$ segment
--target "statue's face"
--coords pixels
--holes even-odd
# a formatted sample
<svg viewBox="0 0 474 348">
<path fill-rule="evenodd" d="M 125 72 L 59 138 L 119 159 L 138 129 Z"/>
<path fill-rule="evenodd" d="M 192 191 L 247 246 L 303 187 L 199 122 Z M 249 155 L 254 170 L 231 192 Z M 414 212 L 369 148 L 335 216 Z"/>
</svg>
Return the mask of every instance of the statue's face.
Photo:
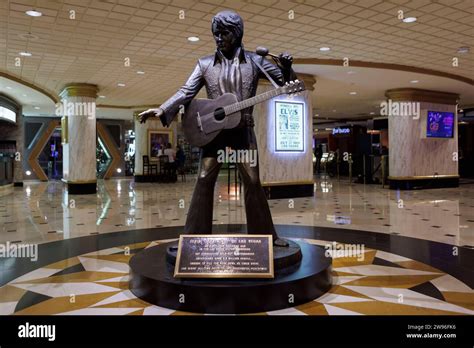
<svg viewBox="0 0 474 348">
<path fill-rule="evenodd" d="M 225 54 L 228 53 L 232 53 L 236 47 L 237 43 L 237 39 L 233 33 L 225 27 L 218 25 L 213 25 L 213 35 L 216 42 L 216 45 L 219 50 Z"/>
</svg>

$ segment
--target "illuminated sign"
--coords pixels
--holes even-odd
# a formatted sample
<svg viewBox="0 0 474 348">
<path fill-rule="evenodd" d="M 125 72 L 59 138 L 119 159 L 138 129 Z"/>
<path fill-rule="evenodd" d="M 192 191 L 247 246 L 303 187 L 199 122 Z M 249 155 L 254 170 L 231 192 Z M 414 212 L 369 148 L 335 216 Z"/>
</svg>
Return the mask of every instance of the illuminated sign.
<svg viewBox="0 0 474 348">
<path fill-rule="evenodd" d="M 16 114 L 15 112 L 11 110 L 0 106 L 0 120 L 4 120 L 16 123 Z"/>
<path fill-rule="evenodd" d="M 343 134 L 350 134 L 350 128 L 335 128 L 332 130 L 332 134 L 334 135 L 341 134 L 345 135 Z"/>
<path fill-rule="evenodd" d="M 299 102 L 275 101 L 275 151 L 282 152 L 304 152 L 304 103 Z"/>
</svg>

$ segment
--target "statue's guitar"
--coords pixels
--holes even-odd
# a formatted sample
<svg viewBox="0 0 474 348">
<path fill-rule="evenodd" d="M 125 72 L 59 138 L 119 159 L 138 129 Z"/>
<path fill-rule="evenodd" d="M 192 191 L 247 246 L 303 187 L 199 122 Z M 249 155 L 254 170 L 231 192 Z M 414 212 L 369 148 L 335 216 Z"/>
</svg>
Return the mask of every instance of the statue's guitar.
<svg viewBox="0 0 474 348">
<path fill-rule="evenodd" d="M 241 110 L 248 108 L 262 102 L 283 94 L 294 94 L 305 90 L 304 82 L 295 80 L 283 86 L 239 102 L 234 94 L 227 93 L 215 99 L 196 99 L 190 102 L 183 116 L 183 128 L 186 139 L 191 145 L 201 147 L 209 143 L 224 129 L 231 129 L 237 127 L 241 120 Z"/>
</svg>

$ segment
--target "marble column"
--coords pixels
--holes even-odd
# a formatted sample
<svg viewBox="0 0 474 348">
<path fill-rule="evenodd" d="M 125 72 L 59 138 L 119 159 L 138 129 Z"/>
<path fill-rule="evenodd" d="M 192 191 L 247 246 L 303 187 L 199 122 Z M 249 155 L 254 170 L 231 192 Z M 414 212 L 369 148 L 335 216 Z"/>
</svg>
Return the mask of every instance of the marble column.
<svg viewBox="0 0 474 348">
<path fill-rule="evenodd" d="M 66 142 L 64 142 L 65 131 L 63 128 L 63 181 L 66 183 L 69 194 L 89 194 L 96 193 L 96 185 L 97 181 L 96 174 L 96 100 L 98 89 L 96 85 L 80 83 L 66 85 L 60 94 L 62 108 L 60 111 L 62 117 L 64 114 L 67 120 L 65 127 L 67 129 Z"/>
<path fill-rule="evenodd" d="M 457 104 L 460 95 L 450 93 L 410 88 L 401 88 L 386 91 L 387 105 L 392 105 L 388 113 L 389 141 L 389 171 L 390 189 L 403 189 L 445 187 L 458 186 L 459 179 L 458 166 L 458 137 Z M 453 136 L 450 138 L 428 138 L 426 134 L 428 125 L 427 118 L 428 111 L 454 113 Z M 414 110 L 408 115 L 402 115 L 402 109 L 396 110 L 396 103 L 405 103 L 407 107 L 411 105 Z M 409 110 L 405 106 L 405 111 Z"/>
<path fill-rule="evenodd" d="M 151 163 L 158 164 L 158 162 L 150 156 L 149 141 L 150 134 L 156 132 L 168 134 L 171 141 L 170 142 L 175 149 L 177 144 L 178 123 L 176 119 L 170 124 L 170 127 L 163 127 L 161 121 L 157 118 L 153 117 L 148 119 L 145 123 L 140 123 L 137 116 L 144 110 L 134 111 L 135 133 L 135 169 L 134 176 L 136 182 L 140 182 L 147 181 L 147 177 L 143 172 L 143 156 L 145 155 L 149 156 Z"/>
<path fill-rule="evenodd" d="M 260 180 L 269 198 L 283 198 L 307 196 L 313 196 L 313 183 L 312 116 L 312 106 L 311 93 L 314 89 L 315 79 L 312 75 L 298 74 L 298 78 L 305 83 L 306 90 L 298 96 L 281 95 L 263 103 L 258 104 L 254 109 L 255 131 L 259 150 L 258 155 Z M 276 126 L 275 101 L 304 102 L 303 128 L 304 142 L 303 152 L 276 152 L 275 138 Z M 261 80 L 257 91 L 257 95 L 275 88 L 265 80 Z"/>
<path fill-rule="evenodd" d="M 13 182 L 14 186 L 23 186 L 24 174 L 24 165 L 27 161 L 24 146 L 24 136 L 25 132 L 24 127 L 24 117 L 22 111 L 22 106 L 18 104 L 8 96 L 0 94 L 0 105 L 2 105 L 8 109 L 16 113 L 16 124 L 3 122 L 0 128 L 0 140 L 11 140 L 15 141 L 15 151 L 13 161 Z"/>
</svg>

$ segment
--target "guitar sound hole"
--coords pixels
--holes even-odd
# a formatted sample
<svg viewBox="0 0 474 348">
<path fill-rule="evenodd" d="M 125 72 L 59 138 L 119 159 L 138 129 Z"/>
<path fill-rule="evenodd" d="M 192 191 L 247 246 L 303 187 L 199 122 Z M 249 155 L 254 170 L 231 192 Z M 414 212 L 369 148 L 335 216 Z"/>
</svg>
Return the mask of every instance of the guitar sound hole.
<svg viewBox="0 0 474 348">
<path fill-rule="evenodd" d="M 223 108 L 219 108 L 214 111 L 214 116 L 217 121 L 222 121 L 225 117 L 225 112 Z"/>
</svg>

